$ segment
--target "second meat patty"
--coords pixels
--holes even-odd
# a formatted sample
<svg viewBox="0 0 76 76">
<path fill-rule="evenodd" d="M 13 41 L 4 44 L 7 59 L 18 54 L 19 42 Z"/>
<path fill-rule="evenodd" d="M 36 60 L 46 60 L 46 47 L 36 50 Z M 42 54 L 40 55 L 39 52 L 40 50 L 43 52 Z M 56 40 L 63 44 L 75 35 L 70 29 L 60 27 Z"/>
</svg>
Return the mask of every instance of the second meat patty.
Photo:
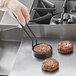
<svg viewBox="0 0 76 76">
<path fill-rule="evenodd" d="M 63 41 L 59 43 L 58 46 L 58 52 L 66 54 L 72 52 L 73 52 L 73 43 L 70 41 Z"/>
</svg>

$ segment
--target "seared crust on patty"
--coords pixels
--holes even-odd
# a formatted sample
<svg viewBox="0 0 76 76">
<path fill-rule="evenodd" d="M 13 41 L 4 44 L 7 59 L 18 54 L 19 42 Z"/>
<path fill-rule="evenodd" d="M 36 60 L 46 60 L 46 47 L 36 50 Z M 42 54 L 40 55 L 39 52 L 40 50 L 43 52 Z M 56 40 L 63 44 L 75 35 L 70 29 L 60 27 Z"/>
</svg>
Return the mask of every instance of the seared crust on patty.
<svg viewBox="0 0 76 76">
<path fill-rule="evenodd" d="M 52 72 L 58 69 L 59 67 L 59 63 L 56 59 L 50 58 L 45 60 L 42 62 L 42 69 L 45 71 Z"/>
<path fill-rule="evenodd" d="M 66 54 L 72 52 L 73 50 L 73 43 L 70 41 L 63 41 L 59 43 L 58 46 L 58 52 Z"/>
<path fill-rule="evenodd" d="M 34 47 L 34 52 L 38 53 L 39 54 L 44 54 L 48 53 L 52 51 L 52 47 L 51 49 L 50 45 L 46 44 L 38 44 L 38 45 Z"/>
</svg>

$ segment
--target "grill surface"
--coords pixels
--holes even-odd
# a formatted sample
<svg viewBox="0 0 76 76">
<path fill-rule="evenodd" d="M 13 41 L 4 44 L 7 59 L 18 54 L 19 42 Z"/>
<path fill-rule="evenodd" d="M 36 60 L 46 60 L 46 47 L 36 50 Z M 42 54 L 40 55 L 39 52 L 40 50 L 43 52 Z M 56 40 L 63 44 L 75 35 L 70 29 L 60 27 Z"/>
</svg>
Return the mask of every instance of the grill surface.
<svg viewBox="0 0 76 76">
<path fill-rule="evenodd" d="M 46 43 L 51 45 L 53 49 L 52 59 L 53 58 L 54 58 L 58 60 L 60 64 L 59 65 L 59 70 L 55 72 L 51 73 L 46 72 L 42 71 L 41 66 L 41 64 L 43 60 L 35 58 L 33 54 L 31 42 L 31 40 L 27 38 L 27 36 L 25 36 L 25 38 L 23 40 L 19 49 L 19 52 L 18 52 L 16 61 L 12 71 L 9 76 L 27 76 L 25 75 L 30 76 L 30 75 L 33 76 L 50 76 L 48 75 L 57 76 L 66 76 L 66 75 L 70 76 L 74 75 L 75 76 L 76 74 L 75 69 L 76 71 L 76 58 L 75 60 L 76 54 L 76 33 L 75 35 L 76 29 L 75 30 L 76 26 L 76 25 L 56 25 L 52 26 L 54 25 L 49 26 L 48 24 L 48 26 L 46 25 L 42 26 L 37 25 L 33 26 L 30 26 L 34 33 L 35 33 L 36 37 L 38 37 L 38 43 Z M 71 40 L 73 42 L 74 46 L 74 52 L 68 55 L 63 55 L 59 53 L 58 54 L 57 47 L 58 43 L 61 41 L 63 41 L 64 40 Z"/>
<path fill-rule="evenodd" d="M 75 48 L 76 44 L 76 41 L 72 41 L 74 45 L 74 52 L 71 54 L 67 55 L 63 55 L 59 53 L 58 54 L 57 48 L 57 44 L 62 40 L 56 40 L 48 38 L 41 38 L 43 39 L 39 38 L 38 37 L 39 41 L 40 42 L 44 42 L 52 45 L 53 49 L 53 54 L 51 58 L 54 58 L 58 60 L 59 62 L 59 70 L 56 71 L 52 73 L 50 73 L 42 71 L 41 66 L 41 64 L 43 60 L 35 58 L 34 56 L 31 47 L 32 49 L 31 45 L 31 41 L 29 39 L 25 38 L 22 42 L 20 49 L 18 53 L 17 59 L 14 67 L 12 72 L 11 72 L 9 76 L 27 76 L 25 75 L 30 76 L 30 75 L 33 76 L 51 76 L 49 75 L 54 76 L 66 76 L 66 75 L 70 76 L 74 75 L 75 76 L 76 74 L 75 70 L 76 72 L 76 59 L 75 61 L 76 53 L 76 46 Z"/>
</svg>

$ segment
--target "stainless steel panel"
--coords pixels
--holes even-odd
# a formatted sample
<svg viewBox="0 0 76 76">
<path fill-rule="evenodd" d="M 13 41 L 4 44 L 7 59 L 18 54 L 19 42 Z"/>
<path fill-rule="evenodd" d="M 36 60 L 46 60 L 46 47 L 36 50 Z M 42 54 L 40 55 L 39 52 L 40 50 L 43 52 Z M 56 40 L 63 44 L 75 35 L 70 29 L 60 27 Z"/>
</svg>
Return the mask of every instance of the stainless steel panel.
<svg viewBox="0 0 76 76">
<path fill-rule="evenodd" d="M 39 24 L 33 24 L 35 25 L 31 24 L 30 26 L 33 31 L 37 37 L 50 37 L 52 39 L 68 39 L 75 40 L 76 38 L 75 31 L 76 33 L 76 24 L 70 24 L 56 25 L 52 25 L 44 24 L 44 26 Z"/>
<path fill-rule="evenodd" d="M 11 42 L 5 41 L 0 41 L 0 75 L 8 75 L 12 69 L 13 65 L 14 64 L 17 53 L 20 43 L 21 42 L 15 42 L 9 41 Z"/>
<path fill-rule="evenodd" d="M 21 41 L 23 37 L 23 30 L 17 27 L 17 25 L 0 25 L 0 40 L 7 41 Z"/>
<path fill-rule="evenodd" d="M 20 29 L 14 26 L 9 26 L 11 25 L 6 26 L 4 25 L 0 25 L 0 75 L 9 75 L 10 71 L 11 71 L 15 61 L 16 57 L 20 44 L 23 37 L 23 31 Z"/>
<path fill-rule="evenodd" d="M 9 76 L 27 76 L 25 75 L 30 76 L 30 75 L 33 76 L 51 76 L 49 75 L 54 76 L 67 76 L 65 75 L 69 76 L 73 76 L 74 75 L 75 76 L 76 74 L 75 70 L 76 72 L 76 59 L 75 61 L 76 53 L 76 46 L 75 48 L 76 44 L 76 41 L 72 41 L 74 45 L 74 53 L 67 55 L 63 55 L 58 53 L 57 48 L 57 44 L 62 40 L 56 40 L 48 38 L 41 38 L 43 39 L 39 38 L 39 42 L 47 43 L 52 45 L 53 49 L 53 54 L 51 58 L 54 58 L 58 60 L 59 62 L 59 70 L 55 71 L 57 72 L 50 73 L 42 71 L 41 66 L 41 64 L 43 60 L 38 59 L 33 56 L 33 53 L 31 47 L 32 49 L 31 45 L 31 41 L 30 40 L 25 38 L 22 42 L 21 46 L 17 55 L 17 57 L 14 68 L 13 69 Z"/>
<path fill-rule="evenodd" d="M 58 60 L 59 62 L 59 70 L 55 72 L 51 73 L 46 72 L 42 71 L 41 66 L 41 64 L 43 60 L 38 59 L 33 56 L 31 41 L 30 39 L 26 38 L 27 36 L 24 38 L 19 49 L 16 60 L 15 64 L 12 71 L 11 72 L 9 76 L 27 76 L 25 75 L 30 76 L 30 75 L 33 76 L 50 76 L 48 75 L 55 76 L 70 76 L 74 75 L 75 76 L 76 74 L 76 65 L 75 67 L 76 63 L 76 59 L 75 61 L 76 53 L 76 33 L 75 35 L 76 29 L 76 25 L 50 25 L 52 26 L 48 25 L 49 26 L 45 25 L 44 26 L 38 25 L 30 25 L 31 28 L 35 34 L 38 38 L 38 43 L 46 43 L 50 44 L 53 48 L 53 54 L 51 58 L 54 58 Z M 57 44 L 61 41 L 63 40 L 71 40 L 73 42 L 74 46 L 74 52 L 72 54 L 66 55 L 59 54 L 57 50 Z"/>
</svg>

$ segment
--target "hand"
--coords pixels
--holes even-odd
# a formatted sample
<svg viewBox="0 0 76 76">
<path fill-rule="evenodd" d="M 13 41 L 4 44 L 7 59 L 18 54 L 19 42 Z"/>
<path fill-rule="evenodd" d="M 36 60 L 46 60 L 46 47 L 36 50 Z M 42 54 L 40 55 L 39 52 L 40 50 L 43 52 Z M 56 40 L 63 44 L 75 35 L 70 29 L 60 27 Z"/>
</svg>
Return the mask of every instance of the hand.
<svg viewBox="0 0 76 76">
<path fill-rule="evenodd" d="M 9 0 L 8 4 L 7 2 L 7 7 L 9 11 L 15 15 L 20 23 L 23 24 L 25 23 L 26 22 L 24 21 L 29 22 L 30 18 L 29 12 L 28 11 L 26 7 L 17 0 Z"/>
</svg>

